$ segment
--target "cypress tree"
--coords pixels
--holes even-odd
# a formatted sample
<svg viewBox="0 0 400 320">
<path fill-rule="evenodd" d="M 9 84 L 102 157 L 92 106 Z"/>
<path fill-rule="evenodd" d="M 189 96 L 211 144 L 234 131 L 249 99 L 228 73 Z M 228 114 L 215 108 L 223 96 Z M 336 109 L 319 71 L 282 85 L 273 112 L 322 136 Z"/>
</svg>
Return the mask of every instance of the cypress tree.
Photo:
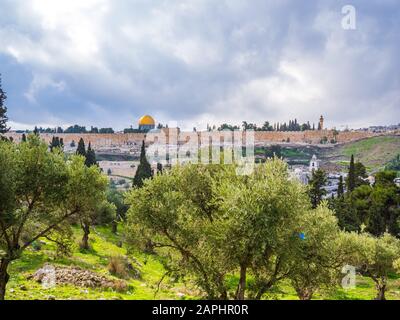
<svg viewBox="0 0 400 320">
<path fill-rule="evenodd" d="M 324 188 L 327 182 L 327 180 L 326 173 L 321 169 L 319 169 L 312 172 L 312 176 L 309 182 L 309 194 L 313 209 L 314 208 L 316 208 L 321 202 L 326 194 L 326 190 Z"/>
<path fill-rule="evenodd" d="M 354 155 L 351 155 L 351 157 L 349 169 L 347 180 L 347 188 L 349 192 L 352 192 L 355 188 L 356 180 L 356 176 L 354 159 Z"/>
<path fill-rule="evenodd" d="M 143 186 L 143 182 L 144 180 L 152 177 L 152 171 L 151 166 L 147 159 L 145 151 L 145 144 L 143 140 L 142 144 L 140 158 L 140 162 L 138 167 L 133 181 L 133 185 L 137 187 L 141 187 Z"/>
<path fill-rule="evenodd" d="M 158 174 L 162 174 L 163 172 L 163 167 L 161 163 L 157 163 L 157 172 Z"/>
<path fill-rule="evenodd" d="M 80 138 L 76 152 L 77 155 L 80 155 L 85 157 L 86 159 L 86 153 L 85 144 L 83 138 Z"/>
<path fill-rule="evenodd" d="M 361 162 L 358 161 L 354 163 L 354 171 L 355 183 L 354 188 L 356 188 L 362 185 L 365 185 L 369 183 L 363 179 L 368 177 L 367 173 L 366 168 Z"/>
<path fill-rule="evenodd" d="M 55 146 L 55 138 L 53 135 L 52 140 L 49 145 L 50 151 L 53 151 L 53 149 Z"/>
<path fill-rule="evenodd" d="M 3 134 L 9 131 L 9 127 L 8 129 L 7 124 L 8 119 L 6 115 L 7 111 L 7 107 L 5 106 L 5 102 L 7 98 L 6 93 L 2 90 L 1 75 L 0 73 L 0 134 Z"/>
<path fill-rule="evenodd" d="M 53 136 L 50 145 L 49 144 L 50 151 L 53 151 L 54 148 L 59 148 L 61 150 L 65 149 L 64 148 L 64 146 L 63 139 L 55 136 Z"/>
<path fill-rule="evenodd" d="M 342 197 L 344 194 L 344 189 L 343 178 L 344 177 L 340 176 L 339 181 L 337 194 L 338 198 Z"/>
<path fill-rule="evenodd" d="M 95 151 L 92 149 L 90 141 L 88 147 L 86 154 L 86 156 L 85 165 L 89 167 L 97 164 L 96 159 Z"/>
<path fill-rule="evenodd" d="M 54 148 L 60 148 L 60 139 L 57 137 L 53 136 L 52 139 L 52 140 L 49 146 L 51 152 L 52 151 L 53 151 Z"/>
</svg>

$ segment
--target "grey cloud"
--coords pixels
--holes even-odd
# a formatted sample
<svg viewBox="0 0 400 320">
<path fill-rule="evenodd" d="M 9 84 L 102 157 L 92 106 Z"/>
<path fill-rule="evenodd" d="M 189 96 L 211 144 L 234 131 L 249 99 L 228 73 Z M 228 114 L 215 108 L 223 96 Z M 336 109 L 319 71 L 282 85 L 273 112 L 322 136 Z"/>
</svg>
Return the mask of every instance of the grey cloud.
<svg viewBox="0 0 400 320">
<path fill-rule="evenodd" d="M 58 121 L 62 123 L 89 123 L 120 128 L 127 127 L 142 113 L 152 113 L 159 121 L 179 120 L 189 125 L 199 121 L 212 123 L 250 121 L 282 121 L 295 117 L 301 120 L 315 120 L 322 112 L 332 126 L 398 122 L 400 85 L 399 76 L 400 10 L 395 1 L 352 1 L 357 10 L 357 30 L 347 32 L 341 28 L 341 8 L 345 1 L 239 1 L 196 0 L 192 1 L 116 1 L 104 0 L 72 1 L 23 1 L 0 0 L 1 7 L 7 8 L 8 16 L 0 18 L 0 55 L 8 66 L 8 73 L 21 71 L 22 84 L 10 88 L 14 100 L 9 101 L 11 116 L 15 122 L 25 123 Z M 26 85 L 27 69 L 30 85 Z M 377 116 L 378 109 L 386 111 Z"/>
</svg>

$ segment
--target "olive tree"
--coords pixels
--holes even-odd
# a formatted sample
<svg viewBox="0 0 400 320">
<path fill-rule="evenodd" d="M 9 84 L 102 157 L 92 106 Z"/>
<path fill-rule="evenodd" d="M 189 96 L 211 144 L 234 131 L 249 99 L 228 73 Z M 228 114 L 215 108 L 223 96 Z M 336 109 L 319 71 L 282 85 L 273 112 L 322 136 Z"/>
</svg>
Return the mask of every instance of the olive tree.
<svg viewBox="0 0 400 320">
<path fill-rule="evenodd" d="M 248 176 L 233 176 L 229 179 L 224 179 L 218 189 L 220 214 L 214 226 L 216 237 L 222 250 L 224 260 L 234 267 L 233 271 L 238 270 L 239 278 L 235 295 L 236 299 L 241 300 L 245 299 L 247 287 L 247 278 L 250 273 L 255 280 L 250 289 L 250 298 L 260 299 L 267 290 L 288 274 L 287 262 L 294 244 L 297 240 L 295 232 L 300 220 L 301 215 L 310 208 L 306 190 L 299 182 L 289 180 L 287 166 L 282 160 L 272 159 L 262 165 L 256 166 L 254 172 Z"/>
<path fill-rule="evenodd" d="M 151 180 L 145 180 L 142 188 L 135 188 L 127 196 L 127 202 L 130 206 L 127 215 L 127 239 L 130 243 L 140 247 L 144 250 L 150 243 L 155 252 L 161 256 L 169 273 L 178 276 L 190 276 L 210 299 L 227 299 L 227 292 L 224 282 L 224 278 L 226 267 L 219 256 L 220 249 L 215 244 L 211 236 L 210 227 L 213 222 L 216 208 L 213 203 L 216 196 L 213 189 L 213 184 L 218 180 L 217 175 L 223 175 L 223 170 L 217 166 L 190 165 L 182 167 L 175 167 L 161 175 L 157 175 Z"/>
<path fill-rule="evenodd" d="M 84 158 L 80 156 L 74 156 L 67 160 L 60 151 L 48 152 L 48 146 L 36 136 L 29 136 L 27 141 L 17 145 L 9 142 L 0 142 L 0 300 L 5 299 L 6 286 L 9 279 L 8 268 L 12 261 L 20 258 L 24 250 L 37 240 L 63 229 L 68 223 L 69 218 L 89 211 L 104 199 L 107 181 L 101 174 L 97 167 L 87 168 L 84 164 Z"/>
<path fill-rule="evenodd" d="M 190 276 L 209 298 L 218 299 L 254 297 L 258 299 L 275 283 L 288 275 L 287 260 L 290 255 L 291 245 L 297 240 L 295 232 L 300 217 L 310 206 L 306 191 L 300 184 L 289 179 L 286 165 L 283 161 L 275 159 L 256 167 L 254 172 L 247 176 L 237 176 L 235 165 L 189 165 L 181 167 L 177 166 L 150 180 L 146 180 L 142 188 L 132 190 L 126 199 L 129 205 L 128 215 L 127 236 L 131 243 L 142 246 L 151 241 L 156 253 L 163 257 L 168 265 L 166 269 L 184 276 Z M 248 273 L 256 279 L 251 295 L 246 295 Z M 240 274 L 233 293 L 228 283 L 227 277 Z"/>
<path fill-rule="evenodd" d="M 375 237 L 367 233 L 363 233 L 359 235 L 357 252 L 354 257 L 353 262 L 358 266 L 359 270 L 363 275 L 371 278 L 375 283 L 377 294 L 375 300 L 385 300 L 385 294 L 387 290 L 387 281 L 389 274 L 394 273 L 398 270 L 398 264 L 400 257 L 400 240 L 387 233 L 380 237 Z"/>
<path fill-rule="evenodd" d="M 300 300 L 310 300 L 317 289 L 324 288 L 335 288 L 341 275 L 341 270 L 344 265 L 349 253 L 348 249 L 343 242 L 344 233 L 339 230 L 337 219 L 334 214 L 328 207 L 326 202 L 324 202 L 314 210 L 307 211 L 301 218 L 298 228 L 300 235 L 296 245 L 296 249 L 292 250 L 291 263 L 289 278 Z"/>
</svg>

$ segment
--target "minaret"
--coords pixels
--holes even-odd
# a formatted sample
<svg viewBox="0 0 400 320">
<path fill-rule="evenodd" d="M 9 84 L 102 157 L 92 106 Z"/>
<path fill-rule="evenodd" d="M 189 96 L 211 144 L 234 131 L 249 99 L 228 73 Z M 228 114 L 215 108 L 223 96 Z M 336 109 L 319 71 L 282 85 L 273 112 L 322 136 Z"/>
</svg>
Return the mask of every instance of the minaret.
<svg viewBox="0 0 400 320">
<path fill-rule="evenodd" d="M 319 122 L 319 130 L 323 130 L 324 128 L 324 117 L 321 115 Z"/>
</svg>

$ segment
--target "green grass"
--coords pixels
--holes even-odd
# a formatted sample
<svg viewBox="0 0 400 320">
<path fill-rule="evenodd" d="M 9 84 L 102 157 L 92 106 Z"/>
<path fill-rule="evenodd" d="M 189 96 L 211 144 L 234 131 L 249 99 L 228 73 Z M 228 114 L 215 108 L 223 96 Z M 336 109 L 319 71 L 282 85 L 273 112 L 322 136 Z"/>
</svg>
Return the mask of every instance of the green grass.
<svg viewBox="0 0 400 320">
<path fill-rule="evenodd" d="M 50 289 L 43 289 L 41 285 L 26 278 L 46 263 L 65 266 L 78 266 L 112 278 L 117 279 L 109 274 L 107 267 L 109 256 L 128 255 L 126 248 L 116 246 L 122 236 L 112 234 L 110 227 L 97 227 L 90 233 L 90 250 L 83 252 L 79 249 L 78 244 L 82 235 L 80 228 L 74 228 L 75 244 L 72 257 L 56 257 L 54 244 L 46 242 L 40 251 L 26 250 L 22 257 L 11 264 L 9 272 L 11 276 L 7 289 L 6 299 L 17 300 L 42 300 L 51 297 L 56 299 L 89 300 L 105 299 L 110 300 L 116 299 L 127 300 L 176 299 L 200 299 L 201 295 L 190 282 L 183 284 L 167 277 L 163 281 L 156 296 L 157 286 L 165 271 L 157 256 L 144 254 L 139 252 L 130 253 L 134 258 L 141 263 L 141 279 L 128 279 L 128 290 L 124 292 L 117 292 L 110 289 L 106 290 L 76 287 L 72 285 L 57 286 Z M 358 300 L 372 300 L 376 295 L 373 281 L 368 278 L 357 276 L 357 288 L 349 290 L 338 289 L 328 292 L 322 291 L 315 294 L 314 299 L 345 300 L 353 299 Z M 264 299 L 276 299 L 293 300 L 298 299 L 288 280 L 283 280 L 266 295 Z M 387 299 L 400 300 L 400 278 L 394 276 L 389 279 Z M 238 275 L 232 275 L 226 279 L 231 292 L 234 292 L 238 279 Z M 249 276 L 249 284 L 252 276 Z"/>
<path fill-rule="evenodd" d="M 325 157 L 335 162 L 340 165 L 345 165 L 350 159 L 351 155 L 354 155 L 356 161 L 361 161 L 366 167 L 369 172 L 375 172 L 384 168 L 386 164 L 397 156 L 400 152 L 400 136 L 378 136 L 357 141 L 338 146 L 329 150 Z"/>
<path fill-rule="evenodd" d="M 375 284 L 371 279 L 357 275 L 356 280 L 356 288 L 352 289 L 344 289 L 340 287 L 330 291 L 322 290 L 314 294 L 313 299 L 316 300 L 372 300 L 376 297 Z M 277 299 L 294 300 L 298 299 L 294 289 L 290 285 L 287 281 L 282 281 L 278 287 L 274 289 L 270 295 L 270 299 Z M 386 294 L 386 298 L 389 300 L 400 300 L 400 281 L 396 279 L 389 280 L 389 288 Z"/>
<path fill-rule="evenodd" d="M 311 156 L 310 155 L 302 150 L 301 150 L 294 148 L 286 148 L 282 150 L 282 154 L 284 158 L 292 158 L 299 159 L 303 158 L 307 159 Z"/>
<path fill-rule="evenodd" d="M 297 162 L 302 161 L 309 162 L 313 154 L 317 154 L 318 155 L 320 151 L 318 147 L 312 146 L 314 147 L 306 146 L 299 146 L 295 147 L 281 146 L 281 156 L 290 162 L 291 161 L 295 161 Z M 270 147 L 259 147 L 255 148 L 255 155 L 265 155 L 265 149 Z"/>
<path fill-rule="evenodd" d="M 126 247 L 120 248 L 116 245 L 120 237 L 113 235 L 108 227 L 96 227 L 90 235 L 90 241 L 91 249 L 85 252 L 80 251 L 78 245 L 81 235 L 80 228 L 74 228 L 75 244 L 72 257 L 55 257 L 54 245 L 50 242 L 43 245 L 41 251 L 26 250 L 20 259 L 12 262 L 9 272 L 11 277 L 7 287 L 6 299 L 17 300 L 42 300 L 52 296 L 56 299 L 70 299 L 75 300 L 86 299 L 90 300 L 105 299 L 109 300 L 116 299 L 132 300 L 137 299 L 154 299 L 157 286 L 165 271 L 162 265 L 155 256 L 136 253 L 133 257 L 141 263 L 142 279 L 131 279 L 127 281 L 129 287 L 126 292 L 117 292 L 110 289 L 108 290 L 76 287 L 71 285 L 59 286 L 49 289 L 43 289 L 41 285 L 32 280 L 26 278 L 33 273 L 47 262 L 56 265 L 77 266 L 117 279 L 109 274 L 107 267 L 109 256 L 127 255 Z M 156 298 L 161 299 L 182 299 L 180 293 L 184 293 L 186 298 L 192 298 L 189 291 L 181 283 L 173 283 L 167 276 L 161 285 Z"/>
<path fill-rule="evenodd" d="M 344 155 L 349 156 L 352 154 L 357 155 L 361 155 L 365 153 L 373 151 L 377 147 L 384 145 L 393 145 L 399 147 L 400 145 L 400 137 L 392 136 L 378 136 L 380 137 L 375 137 L 358 141 L 351 144 L 346 145 L 343 150 Z"/>
</svg>

